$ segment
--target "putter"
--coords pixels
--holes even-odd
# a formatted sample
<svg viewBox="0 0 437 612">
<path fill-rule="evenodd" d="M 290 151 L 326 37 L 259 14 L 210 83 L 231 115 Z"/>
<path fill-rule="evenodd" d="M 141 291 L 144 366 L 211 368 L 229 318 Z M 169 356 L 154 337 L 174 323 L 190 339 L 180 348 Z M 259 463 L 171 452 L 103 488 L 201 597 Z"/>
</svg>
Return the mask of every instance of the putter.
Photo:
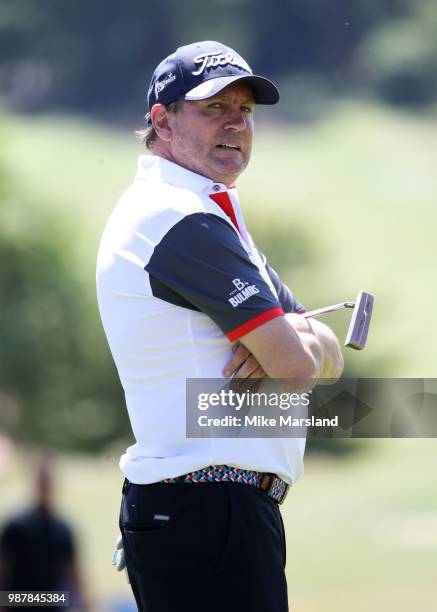
<svg viewBox="0 0 437 612">
<path fill-rule="evenodd" d="M 346 308 L 354 308 L 352 315 L 344 346 L 360 350 L 364 349 L 368 334 L 373 308 L 374 296 L 368 292 L 360 291 L 355 302 L 345 302 L 317 309 L 302 314 L 306 318 L 314 317 Z"/>
</svg>

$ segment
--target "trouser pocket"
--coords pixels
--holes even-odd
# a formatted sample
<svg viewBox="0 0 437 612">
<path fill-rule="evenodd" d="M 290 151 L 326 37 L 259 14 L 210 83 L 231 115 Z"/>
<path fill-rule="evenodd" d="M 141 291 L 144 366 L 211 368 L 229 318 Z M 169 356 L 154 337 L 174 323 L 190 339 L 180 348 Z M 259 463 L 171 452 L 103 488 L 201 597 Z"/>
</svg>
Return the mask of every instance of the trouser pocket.
<svg viewBox="0 0 437 612">
<path fill-rule="evenodd" d="M 127 563 L 132 566 L 138 566 L 141 572 L 155 580 L 167 579 L 171 576 L 175 580 L 186 581 L 199 579 L 213 573 L 220 562 L 227 539 L 229 529 L 230 513 L 226 488 L 216 483 L 188 484 L 183 486 L 168 484 L 146 485 L 131 485 L 123 498 L 120 517 L 120 527 L 125 543 Z"/>
</svg>

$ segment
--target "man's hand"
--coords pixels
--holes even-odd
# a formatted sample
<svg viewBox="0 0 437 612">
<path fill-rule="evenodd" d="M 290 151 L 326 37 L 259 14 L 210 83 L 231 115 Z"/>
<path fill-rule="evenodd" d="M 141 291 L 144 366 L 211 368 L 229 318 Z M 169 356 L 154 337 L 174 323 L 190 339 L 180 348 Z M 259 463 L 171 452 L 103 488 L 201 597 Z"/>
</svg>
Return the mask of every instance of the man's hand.
<svg viewBox="0 0 437 612">
<path fill-rule="evenodd" d="M 223 371 L 223 375 L 227 378 L 234 375 L 234 378 L 262 378 L 266 377 L 266 374 L 256 359 L 244 345 L 243 346 L 238 340 L 232 347 L 233 355 L 230 361 L 226 365 Z"/>
<path fill-rule="evenodd" d="M 318 341 L 319 348 L 316 352 L 317 358 L 319 365 L 318 384 L 331 384 L 336 382 L 340 377 L 343 371 L 344 365 L 344 361 L 339 342 L 335 335 L 329 327 L 323 323 L 315 319 L 309 319 L 297 314 L 286 314 L 286 320 L 291 323 L 302 339 L 309 333 Z"/>
</svg>

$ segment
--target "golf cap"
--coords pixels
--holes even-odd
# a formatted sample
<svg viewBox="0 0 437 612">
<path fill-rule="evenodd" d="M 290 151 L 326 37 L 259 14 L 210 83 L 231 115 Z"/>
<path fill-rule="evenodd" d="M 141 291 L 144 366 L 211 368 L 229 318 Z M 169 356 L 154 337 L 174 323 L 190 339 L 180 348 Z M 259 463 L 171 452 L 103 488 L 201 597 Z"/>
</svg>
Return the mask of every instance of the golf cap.
<svg viewBox="0 0 437 612">
<path fill-rule="evenodd" d="M 277 103 L 279 99 L 279 93 L 277 87 L 265 77 L 254 75 L 250 67 L 244 59 L 232 49 L 218 42 L 212 41 L 203 41 L 180 47 L 160 63 L 155 70 L 149 87 L 147 99 L 149 112 L 156 103 L 167 105 L 179 99 L 192 100 L 199 100 L 206 99 L 215 95 L 224 88 L 234 82 L 241 80 L 246 81 L 253 90 L 256 104 L 264 104 L 271 105 Z M 150 112 L 145 116 L 149 125 L 151 125 Z"/>
</svg>

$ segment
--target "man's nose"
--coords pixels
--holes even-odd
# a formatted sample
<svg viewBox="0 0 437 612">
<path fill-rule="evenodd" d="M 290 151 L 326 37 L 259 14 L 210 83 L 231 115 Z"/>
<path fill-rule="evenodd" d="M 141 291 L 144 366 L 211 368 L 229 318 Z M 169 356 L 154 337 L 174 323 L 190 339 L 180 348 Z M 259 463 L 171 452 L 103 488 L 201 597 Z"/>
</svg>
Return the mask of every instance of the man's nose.
<svg viewBox="0 0 437 612">
<path fill-rule="evenodd" d="M 245 130 L 247 126 L 247 118 L 241 110 L 229 113 L 225 120 L 224 129 L 241 132 Z"/>
</svg>

